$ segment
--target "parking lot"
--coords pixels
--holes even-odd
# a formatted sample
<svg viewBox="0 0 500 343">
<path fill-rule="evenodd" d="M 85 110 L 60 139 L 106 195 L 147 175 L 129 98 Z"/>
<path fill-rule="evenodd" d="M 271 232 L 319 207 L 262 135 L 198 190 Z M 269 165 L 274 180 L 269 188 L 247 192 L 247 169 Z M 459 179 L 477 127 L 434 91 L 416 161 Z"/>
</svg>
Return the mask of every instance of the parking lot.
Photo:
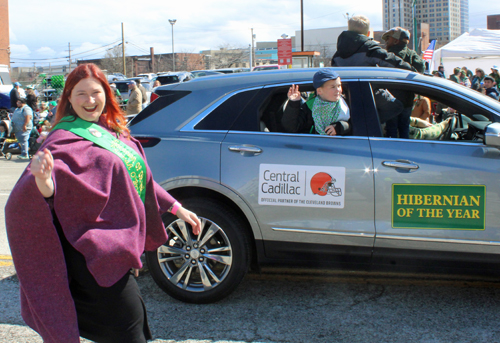
<svg viewBox="0 0 500 343">
<path fill-rule="evenodd" d="M 500 281 L 493 279 L 479 279 L 425 275 L 366 273 L 342 271 L 264 268 L 262 273 L 249 273 L 238 289 L 229 297 L 215 304 L 205 305 L 186 304 L 172 299 L 159 289 L 146 271 L 138 280 L 148 311 L 150 325 L 156 342 L 184 343 L 236 342 L 498 342 L 500 335 L 498 324 L 498 307 L 500 303 Z M 0 272 L 0 293 L 2 297 L 2 305 L 0 309 L 0 342 L 42 342 L 38 335 L 25 325 L 20 315 L 18 295 L 19 286 L 13 265 L 9 265 L 6 248 L 2 240 Z M 10 191 L 26 164 L 17 160 L 7 161 L 1 157 L 0 162 L 1 179 L 0 184 L 1 201 L 4 205 Z M 2 210 L 0 237 L 6 237 Z"/>
</svg>

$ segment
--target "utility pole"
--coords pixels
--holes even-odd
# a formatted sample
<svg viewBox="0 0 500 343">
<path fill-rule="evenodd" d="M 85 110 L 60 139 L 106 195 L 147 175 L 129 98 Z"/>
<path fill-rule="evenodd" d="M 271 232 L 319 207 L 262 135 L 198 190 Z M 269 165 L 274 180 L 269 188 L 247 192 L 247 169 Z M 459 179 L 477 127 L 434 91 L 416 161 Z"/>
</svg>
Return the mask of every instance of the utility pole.
<svg viewBox="0 0 500 343">
<path fill-rule="evenodd" d="M 71 72 L 71 50 L 72 52 L 71 47 L 69 42 L 68 44 L 69 60 L 69 66 L 68 73 Z"/>
<path fill-rule="evenodd" d="M 127 76 L 126 75 L 126 66 L 125 49 L 124 32 L 124 26 L 122 21 L 121 25 L 122 29 L 122 53 L 123 71 L 123 75 Z"/>
<path fill-rule="evenodd" d="M 303 0 L 301 0 L 301 51 L 304 51 L 304 28 L 303 11 Z"/>
<path fill-rule="evenodd" d="M 417 52 L 418 54 L 418 49 L 417 51 L 418 45 L 417 28 L 416 9 L 416 0 L 413 0 L 412 7 L 412 11 L 413 33 L 412 31 L 413 37 L 413 50 Z"/>
<path fill-rule="evenodd" d="M 254 67 L 256 63 L 255 62 L 254 42 L 256 36 L 253 32 L 253 28 L 251 28 L 251 36 L 252 40 L 251 49 L 251 61 L 250 68 Z"/>
<path fill-rule="evenodd" d="M 252 67 L 253 60 L 252 57 L 252 48 L 250 43 L 249 45 L 249 65 L 251 69 Z"/>
</svg>

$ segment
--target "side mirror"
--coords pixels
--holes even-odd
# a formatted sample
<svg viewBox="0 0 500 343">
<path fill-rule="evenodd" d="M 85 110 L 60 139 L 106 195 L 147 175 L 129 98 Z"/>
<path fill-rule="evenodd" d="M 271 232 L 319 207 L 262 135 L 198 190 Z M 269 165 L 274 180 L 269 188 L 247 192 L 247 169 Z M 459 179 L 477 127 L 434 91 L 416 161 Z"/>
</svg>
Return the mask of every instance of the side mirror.
<svg viewBox="0 0 500 343">
<path fill-rule="evenodd" d="M 487 126 L 486 128 L 484 142 L 487 146 L 490 146 L 500 148 L 500 123 L 496 122 L 497 123 L 492 123 Z"/>
</svg>

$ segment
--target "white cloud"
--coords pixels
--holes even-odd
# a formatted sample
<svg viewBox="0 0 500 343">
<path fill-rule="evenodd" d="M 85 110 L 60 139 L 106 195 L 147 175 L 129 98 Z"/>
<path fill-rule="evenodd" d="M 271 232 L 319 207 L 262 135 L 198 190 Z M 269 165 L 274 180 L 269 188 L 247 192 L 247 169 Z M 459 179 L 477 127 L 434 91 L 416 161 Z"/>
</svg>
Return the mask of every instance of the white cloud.
<svg viewBox="0 0 500 343">
<path fill-rule="evenodd" d="M 31 50 L 25 45 L 10 44 L 11 59 L 12 58 L 30 58 Z"/>
<path fill-rule="evenodd" d="M 38 49 L 35 52 L 39 58 L 51 58 L 56 57 L 57 52 L 51 48 L 46 46 Z"/>
</svg>

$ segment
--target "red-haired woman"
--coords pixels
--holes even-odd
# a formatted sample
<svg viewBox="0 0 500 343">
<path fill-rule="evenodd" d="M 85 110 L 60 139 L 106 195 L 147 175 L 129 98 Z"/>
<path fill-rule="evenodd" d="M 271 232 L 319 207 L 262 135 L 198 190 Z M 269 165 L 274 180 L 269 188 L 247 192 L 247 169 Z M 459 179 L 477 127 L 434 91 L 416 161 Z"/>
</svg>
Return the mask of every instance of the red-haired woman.
<svg viewBox="0 0 500 343">
<path fill-rule="evenodd" d="M 140 257 L 144 250 L 153 250 L 166 242 L 167 238 L 161 218 L 162 213 L 169 211 L 191 225 L 194 234 L 199 234 L 201 223 L 197 216 L 184 208 L 154 181 L 139 142 L 130 136 L 123 113 L 120 109 L 102 71 L 92 63 L 79 66 L 69 74 L 57 111 L 53 129 L 12 191 L 5 209 L 8 238 L 20 283 L 23 320 L 43 337 L 44 342 L 79 342 L 79 335 L 98 342 L 144 342 L 151 337 L 147 321 L 145 307 L 131 270 L 135 272 L 142 267 Z"/>
</svg>

